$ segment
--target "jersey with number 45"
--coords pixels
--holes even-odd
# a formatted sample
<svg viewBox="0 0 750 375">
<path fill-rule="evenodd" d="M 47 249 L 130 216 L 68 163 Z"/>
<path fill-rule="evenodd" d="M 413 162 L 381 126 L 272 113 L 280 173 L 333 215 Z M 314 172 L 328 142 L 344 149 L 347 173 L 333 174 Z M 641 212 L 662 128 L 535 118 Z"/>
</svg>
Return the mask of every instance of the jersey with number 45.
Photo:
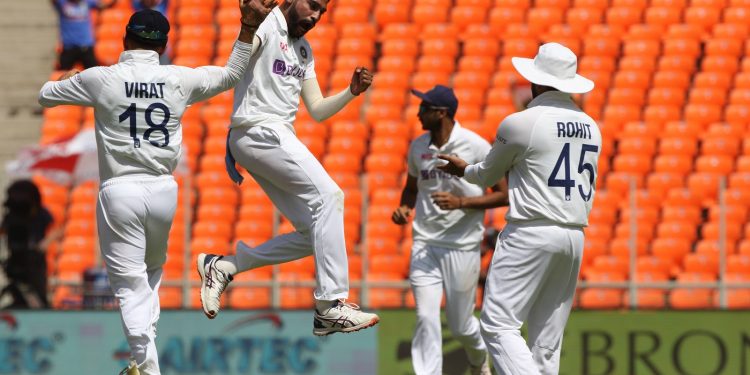
<svg viewBox="0 0 750 375">
<path fill-rule="evenodd" d="M 601 150 L 601 135 L 596 122 L 578 108 L 569 94 L 549 90 L 531 101 L 527 110 L 511 115 L 504 119 L 498 129 L 496 139 L 490 152 L 483 162 L 466 167 L 465 180 L 487 186 L 494 184 L 508 172 L 510 207 L 505 219 L 509 222 L 545 221 L 572 226 L 587 226 L 589 214 L 595 194 L 598 160 Z"/>
<path fill-rule="evenodd" d="M 90 68 L 66 80 L 46 83 L 40 91 L 39 102 L 44 107 L 68 104 L 94 107 L 96 134 L 99 159 L 99 174 L 102 181 L 115 177 L 137 174 L 158 175 L 171 174 L 176 167 L 181 153 L 182 136 L 181 119 L 188 105 L 209 98 L 235 86 L 244 73 L 249 59 L 251 45 L 237 42 L 226 67 L 207 66 L 194 69 L 180 66 L 160 66 L 157 52 L 142 50 L 123 51 L 117 64 L 111 66 Z"/>
</svg>

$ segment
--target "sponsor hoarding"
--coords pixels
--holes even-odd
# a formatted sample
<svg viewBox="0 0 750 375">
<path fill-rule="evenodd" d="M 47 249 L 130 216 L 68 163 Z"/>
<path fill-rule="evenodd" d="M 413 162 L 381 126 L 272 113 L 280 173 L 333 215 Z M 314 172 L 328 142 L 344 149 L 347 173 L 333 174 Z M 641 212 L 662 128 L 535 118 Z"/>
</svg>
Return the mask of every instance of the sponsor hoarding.
<svg viewBox="0 0 750 375">
<path fill-rule="evenodd" d="M 338 334 L 320 338 L 312 335 L 312 315 L 310 311 L 292 312 L 225 311 L 216 319 L 209 322 L 200 311 L 166 311 L 161 314 L 158 330 L 157 344 L 162 374 L 377 374 L 377 327 L 350 335 Z M 123 335 L 119 314 L 113 311 L 91 312 L 15 312 L 0 312 L 0 374 L 42 374 L 61 375 L 84 374 L 115 374 L 125 367 L 129 355 L 128 346 Z"/>
</svg>

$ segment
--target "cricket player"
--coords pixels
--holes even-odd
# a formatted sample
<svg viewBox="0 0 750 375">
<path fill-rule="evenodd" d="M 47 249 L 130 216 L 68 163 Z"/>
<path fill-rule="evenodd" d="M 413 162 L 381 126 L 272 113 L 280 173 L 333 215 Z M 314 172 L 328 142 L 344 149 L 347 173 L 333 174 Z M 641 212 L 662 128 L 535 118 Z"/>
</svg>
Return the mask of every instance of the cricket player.
<svg viewBox="0 0 750 375">
<path fill-rule="evenodd" d="M 445 291 L 447 321 L 452 334 L 464 347 L 468 355 L 472 374 L 491 375 L 486 347 L 481 337 L 478 319 L 473 315 L 480 268 L 480 245 L 484 232 L 484 209 L 508 204 L 507 186 L 493 185 L 494 192 L 484 195 L 485 189 L 435 168 L 443 162 L 437 158 L 437 154 L 451 154 L 473 162 L 482 162 L 490 149 L 490 144 L 474 132 L 462 128 L 455 118 L 459 102 L 451 88 L 439 85 L 426 92 L 411 91 L 422 100 L 417 114 L 423 129 L 429 131 L 411 142 L 408 157 L 408 177 L 402 193 L 400 205 L 391 216 L 394 223 L 404 226 L 415 209 L 410 270 L 410 280 L 417 308 L 417 321 L 411 348 L 413 368 L 417 375 L 442 374 L 442 343 L 440 309 L 442 297 Z"/>
<path fill-rule="evenodd" d="M 293 125 L 301 96 L 310 114 L 319 122 L 333 115 L 370 86 L 373 76 L 367 69 L 360 67 L 355 69 L 350 86 L 337 94 L 324 99 L 316 79 L 313 52 L 304 35 L 315 26 L 327 9 L 328 0 L 288 0 L 276 7 L 256 32 L 249 69 L 235 91 L 234 108 L 228 138 L 227 171 L 238 184 L 242 178 L 235 169 L 235 160 L 250 173 L 285 217 L 291 221 L 297 231 L 276 237 L 253 249 L 238 241 L 235 256 L 199 255 L 197 265 L 202 282 L 201 297 L 204 313 L 213 319 L 219 311 L 221 294 L 234 275 L 245 270 L 292 261 L 310 255 L 314 255 L 317 287 L 314 291 L 315 305 L 313 334 L 321 336 L 337 332 L 352 332 L 375 325 L 379 319 L 377 315 L 363 312 L 355 305 L 344 302 L 349 293 L 348 269 L 343 220 L 344 194 L 305 145 L 296 137 Z"/>
<path fill-rule="evenodd" d="M 155 343 L 156 326 L 160 311 L 158 290 L 166 257 L 167 241 L 177 202 L 177 185 L 172 175 L 181 153 L 181 118 L 187 106 L 216 95 L 235 86 L 244 74 L 249 59 L 254 32 L 270 11 L 273 0 L 239 0 L 242 28 L 226 67 L 202 67 L 195 69 L 177 66 L 159 66 L 159 54 L 164 52 L 170 28 L 168 21 L 161 13 L 153 10 L 144 10 L 134 13 L 127 24 L 124 39 L 124 51 L 116 65 L 88 69 L 80 73 L 72 71 L 65 74 L 59 82 L 46 82 L 39 95 L 39 103 L 45 107 L 68 104 L 94 107 L 101 184 L 97 204 L 97 218 L 100 246 L 113 292 L 119 303 L 124 331 L 134 359 L 122 373 L 156 375 L 160 373 Z"/>
<path fill-rule="evenodd" d="M 513 58 L 512 62 L 516 70 L 531 83 L 533 99 L 526 110 L 509 116 L 500 123 L 492 150 L 483 161 L 469 165 L 458 157 L 443 154 L 439 157 L 449 162 L 438 168 L 482 186 L 492 185 L 508 173 L 510 205 L 506 218 L 507 224 L 499 238 L 487 278 L 481 320 L 481 332 L 499 374 L 558 374 L 562 335 L 571 308 L 581 262 L 584 242 L 584 232 L 594 197 L 598 158 L 601 150 L 601 134 L 595 121 L 576 106 L 569 94 L 590 92 L 594 86 L 593 82 L 577 74 L 577 58 L 571 50 L 557 43 L 549 43 L 541 46 L 535 59 Z M 528 327 L 528 342 L 524 342 L 519 330 L 525 321 Z"/>
</svg>

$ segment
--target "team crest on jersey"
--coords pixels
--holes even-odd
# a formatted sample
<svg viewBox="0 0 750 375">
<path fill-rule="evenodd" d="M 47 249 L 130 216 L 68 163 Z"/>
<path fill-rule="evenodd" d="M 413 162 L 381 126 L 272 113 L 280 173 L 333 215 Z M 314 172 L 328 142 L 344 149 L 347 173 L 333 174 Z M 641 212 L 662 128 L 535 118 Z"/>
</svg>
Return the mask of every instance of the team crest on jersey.
<svg viewBox="0 0 750 375">
<path fill-rule="evenodd" d="M 280 43 L 280 48 L 283 52 L 287 52 L 288 50 L 288 44 L 282 41 Z"/>
<path fill-rule="evenodd" d="M 305 47 L 303 46 L 301 46 L 300 49 L 300 53 L 303 58 L 303 59 L 307 59 L 307 52 Z"/>
</svg>

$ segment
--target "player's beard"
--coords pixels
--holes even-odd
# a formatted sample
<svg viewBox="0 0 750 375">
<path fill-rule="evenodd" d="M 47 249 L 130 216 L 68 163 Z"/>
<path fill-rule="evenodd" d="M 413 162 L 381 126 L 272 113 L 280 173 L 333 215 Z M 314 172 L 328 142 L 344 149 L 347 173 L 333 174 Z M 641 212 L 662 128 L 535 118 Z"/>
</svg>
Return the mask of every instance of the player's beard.
<svg viewBox="0 0 750 375">
<path fill-rule="evenodd" d="M 293 2 L 289 10 L 290 25 L 290 35 L 295 38 L 299 38 L 303 36 L 314 27 L 315 23 L 311 21 L 307 20 L 302 20 L 298 13 L 296 9 L 296 2 Z"/>
</svg>

